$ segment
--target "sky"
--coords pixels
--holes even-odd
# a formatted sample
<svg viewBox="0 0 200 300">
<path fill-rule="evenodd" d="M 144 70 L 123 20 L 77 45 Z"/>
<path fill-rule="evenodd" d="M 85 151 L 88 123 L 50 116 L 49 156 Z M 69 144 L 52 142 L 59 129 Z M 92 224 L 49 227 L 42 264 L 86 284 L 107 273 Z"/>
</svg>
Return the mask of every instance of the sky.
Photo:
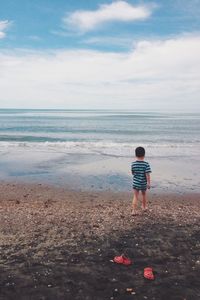
<svg viewBox="0 0 200 300">
<path fill-rule="evenodd" d="M 200 0 L 169 0 L 141 1 L 131 0 L 127 1 L 89 0 L 8 0 L 0 2 L 0 108 L 92 109 L 117 109 L 173 111 L 200 112 Z"/>
</svg>

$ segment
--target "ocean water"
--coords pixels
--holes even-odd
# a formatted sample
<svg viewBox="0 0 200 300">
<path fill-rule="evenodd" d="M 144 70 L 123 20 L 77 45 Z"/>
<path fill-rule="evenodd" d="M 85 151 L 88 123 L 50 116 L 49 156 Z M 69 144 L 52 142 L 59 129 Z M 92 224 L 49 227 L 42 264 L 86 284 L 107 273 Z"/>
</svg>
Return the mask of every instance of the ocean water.
<svg viewBox="0 0 200 300">
<path fill-rule="evenodd" d="M 128 186 L 130 181 L 127 167 L 133 158 L 135 147 L 140 145 L 145 147 L 147 157 L 159 170 L 159 166 L 167 166 L 174 162 L 173 171 L 179 166 L 177 173 L 170 174 L 168 166 L 167 171 L 169 182 L 173 182 L 172 178 L 180 173 L 187 177 L 187 182 L 193 180 L 198 187 L 199 182 L 196 175 L 200 151 L 200 113 L 171 113 L 100 110 L 40 110 L 0 109 L 0 179 L 15 178 L 42 180 L 51 178 L 55 182 L 74 182 L 74 178 L 79 179 L 77 186 L 83 186 L 80 179 L 84 176 L 84 185 L 90 177 L 89 184 L 96 187 L 95 175 L 99 185 L 107 188 L 111 187 L 106 182 L 110 175 L 113 182 L 117 182 L 117 186 Z M 193 170 L 192 176 L 188 175 L 188 169 Z M 189 164 L 187 169 L 184 164 Z M 116 184 L 112 184 L 115 189 Z"/>
<path fill-rule="evenodd" d="M 0 144 L 1 148 L 19 147 L 39 149 L 49 149 L 57 151 L 64 151 L 67 153 L 96 153 L 104 155 L 123 156 L 129 157 L 133 155 L 134 148 L 139 145 L 143 145 L 147 150 L 148 156 L 156 157 L 183 156 L 199 155 L 200 151 L 200 114 L 185 114 L 150 113 L 119 111 L 105 111 L 51 110 L 16 110 L 7 109 L 5 110 L 0 110 Z"/>
</svg>

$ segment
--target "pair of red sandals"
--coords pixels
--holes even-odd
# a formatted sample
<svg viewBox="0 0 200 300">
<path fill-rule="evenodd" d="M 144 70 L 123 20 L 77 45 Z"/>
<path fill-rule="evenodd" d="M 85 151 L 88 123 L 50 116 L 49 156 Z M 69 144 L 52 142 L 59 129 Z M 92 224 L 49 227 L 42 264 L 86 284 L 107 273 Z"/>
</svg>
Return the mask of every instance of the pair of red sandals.
<svg viewBox="0 0 200 300">
<path fill-rule="evenodd" d="M 132 263 L 131 259 L 128 258 L 123 255 L 119 256 L 115 256 L 113 260 L 115 263 L 122 264 L 128 266 L 132 264 Z M 154 280 L 155 278 L 153 273 L 153 269 L 151 267 L 148 267 L 144 268 L 144 278 L 148 279 L 149 280 Z"/>
</svg>

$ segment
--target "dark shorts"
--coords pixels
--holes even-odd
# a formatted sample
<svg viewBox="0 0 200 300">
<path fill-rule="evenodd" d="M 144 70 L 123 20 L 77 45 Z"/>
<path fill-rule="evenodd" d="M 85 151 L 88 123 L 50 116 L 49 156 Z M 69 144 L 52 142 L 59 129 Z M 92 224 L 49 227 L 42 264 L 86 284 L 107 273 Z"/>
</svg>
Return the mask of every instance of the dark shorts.
<svg viewBox="0 0 200 300">
<path fill-rule="evenodd" d="M 133 184 L 133 189 L 140 191 L 146 191 L 147 190 L 147 186 L 140 186 L 142 187 L 134 186 Z"/>
</svg>

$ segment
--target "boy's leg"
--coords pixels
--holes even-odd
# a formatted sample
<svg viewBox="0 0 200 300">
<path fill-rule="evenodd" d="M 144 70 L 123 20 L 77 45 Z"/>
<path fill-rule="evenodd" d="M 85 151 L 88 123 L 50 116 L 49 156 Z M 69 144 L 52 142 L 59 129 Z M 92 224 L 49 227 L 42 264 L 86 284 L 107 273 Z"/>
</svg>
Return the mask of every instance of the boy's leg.
<svg viewBox="0 0 200 300">
<path fill-rule="evenodd" d="M 147 209 L 147 203 L 146 190 L 144 191 L 142 191 L 142 209 L 145 210 Z"/>
<path fill-rule="evenodd" d="M 139 193 L 139 190 L 134 189 L 133 192 L 134 190 L 133 203 L 133 207 L 132 214 L 135 215 L 136 213 L 137 206 Z"/>
</svg>

